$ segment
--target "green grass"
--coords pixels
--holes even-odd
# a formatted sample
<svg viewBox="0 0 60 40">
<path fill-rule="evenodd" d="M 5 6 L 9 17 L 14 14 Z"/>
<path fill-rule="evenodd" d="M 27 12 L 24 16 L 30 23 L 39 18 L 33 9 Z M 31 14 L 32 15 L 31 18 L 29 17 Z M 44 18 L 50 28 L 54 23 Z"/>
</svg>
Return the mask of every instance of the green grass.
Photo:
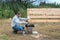
<svg viewBox="0 0 60 40">
<path fill-rule="evenodd" d="M 0 35 L 0 40 L 8 40 L 8 36 L 4 35 Z"/>
</svg>

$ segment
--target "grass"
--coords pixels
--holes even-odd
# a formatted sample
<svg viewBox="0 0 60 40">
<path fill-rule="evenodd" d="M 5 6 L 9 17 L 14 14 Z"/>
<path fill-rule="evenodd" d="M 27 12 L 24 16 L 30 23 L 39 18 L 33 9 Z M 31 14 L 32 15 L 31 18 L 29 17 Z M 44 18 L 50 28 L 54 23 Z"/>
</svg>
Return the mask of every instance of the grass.
<svg viewBox="0 0 60 40">
<path fill-rule="evenodd" d="M 4 35 L 0 35 L 0 40 L 8 40 L 8 36 Z"/>
<path fill-rule="evenodd" d="M 60 40 L 60 22 L 52 23 L 54 22 L 50 23 L 35 23 L 35 27 L 32 29 L 37 31 L 41 34 L 40 35 L 42 34 L 42 36 L 37 40 Z M 4 19 L 0 20 L 0 39 L 3 40 L 36 40 L 38 39 L 33 38 L 29 35 L 27 34 L 26 36 L 22 36 L 24 35 L 18 33 L 17 35 L 16 33 L 16 35 L 12 33 L 11 22 L 11 20 L 9 19 L 5 19 L 3 20 Z M 45 35 L 45 36 L 44 37 L 44 35 Z"/>
<path fill-rule="evenodd" d="M 38 31 L 43 34 L 50 36 L 51 39 L 60 39 L 60 23 L 39 23 L 37 28 L 35 29 Z M 39 26 L 40 26 L 40 27 L 39 28 Z M 37 29 L 38 28 L 40 29 Z"/>
</svg>

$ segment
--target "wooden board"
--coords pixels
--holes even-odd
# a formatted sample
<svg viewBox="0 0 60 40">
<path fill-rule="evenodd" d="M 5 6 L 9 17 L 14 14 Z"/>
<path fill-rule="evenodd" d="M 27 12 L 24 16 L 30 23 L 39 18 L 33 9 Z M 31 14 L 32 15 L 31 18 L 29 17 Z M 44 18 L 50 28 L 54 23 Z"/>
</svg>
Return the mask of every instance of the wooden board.
<svg viewBox="0 0 60 40">
<path fill-rule="evenodd" d="M 27 17 L 29 17 L 31 19 L 29 20 L 30 22 L 60 22 L 60 8 L 29 8 L 27 9 Z M 47 20 L 44 20 L 44 19 L 47 19 Z M 49 18 L 51 18 L 49 19 Z M 42 19 L 42 20 L 41 20 Z M 51 20 L 50 19 L 51 19 Z"/>
</svg>

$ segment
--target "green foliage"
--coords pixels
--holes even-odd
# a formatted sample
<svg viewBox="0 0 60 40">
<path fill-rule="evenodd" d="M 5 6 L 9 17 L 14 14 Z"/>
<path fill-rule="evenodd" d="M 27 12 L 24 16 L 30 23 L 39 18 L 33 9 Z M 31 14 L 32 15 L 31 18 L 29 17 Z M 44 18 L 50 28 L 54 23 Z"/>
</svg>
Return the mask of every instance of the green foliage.
<svg viewBox="0 0 60 40">
<path fill-rule="evenodd" d="M 55 3 L 51 3 L 53 4 L 40 4 L 39 7 L 42 8 L 60 8 L 60 5 Z"/>
<path fill-rule="evenodd" d="M 9 1 L 5 0 L 7 1 L 5 2 L 0 1 L 0 18 L 12 18 L 15 14 L 15 12 L 21 12 L 23 17 L 26 17 L 26 6 L 23 4 L 26 4 L 22 1 L 21 3 L 20 0 L 19 1 L 17 0 L 18 1 L 11 0 L 13 1 Z"/>
<path fill-rule="evenodd" d="M 28 4 L 28 8 L 60 8 L 60 4 L 52 3 L 51 4 L 49 3 L 42 2 L 38 5 L 39 6 L 35 5 L 30 4 L 32 3 Z"/>
</svg>

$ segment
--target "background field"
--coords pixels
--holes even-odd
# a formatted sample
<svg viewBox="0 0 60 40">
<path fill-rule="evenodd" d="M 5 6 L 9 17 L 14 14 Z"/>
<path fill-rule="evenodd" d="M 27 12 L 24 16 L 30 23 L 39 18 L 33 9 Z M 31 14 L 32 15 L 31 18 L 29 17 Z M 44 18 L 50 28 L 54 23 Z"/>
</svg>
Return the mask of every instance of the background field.
<svg viewBox="0 0 60 40">
<path fill-rule="evenodd" d="M 32 38 L 30 34 L 28 34 L 25 36 L 23 36 L 23 35 L 19 33 L 15 35 L 15 34 L 12 33 L 11 23 L 11 19 L 1 19 L 0 22 L 0 40 L 60 40 L 60 23 L 35 23 L 35 28 L 32 29 L 35 30 L 39 32 L 40 36 L 38 39 L 37 39 L 33 37 Z"/>
</svg>

